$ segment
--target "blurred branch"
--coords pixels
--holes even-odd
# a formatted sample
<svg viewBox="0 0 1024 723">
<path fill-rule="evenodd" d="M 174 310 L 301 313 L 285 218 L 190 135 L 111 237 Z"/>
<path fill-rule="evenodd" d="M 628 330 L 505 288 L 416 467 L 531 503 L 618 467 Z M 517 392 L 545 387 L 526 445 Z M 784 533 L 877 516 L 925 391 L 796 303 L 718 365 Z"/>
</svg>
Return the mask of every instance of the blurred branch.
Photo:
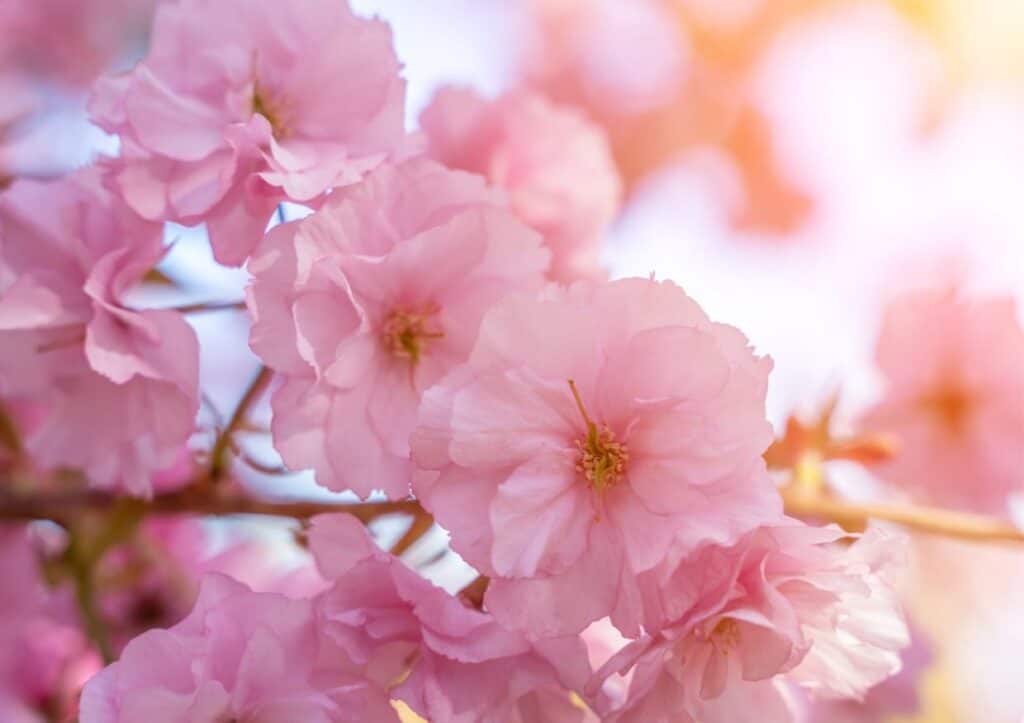
<svg viewBox="0 0 1024 723">
<path fill-rule="evenodd" d="M 227 469 L 228 462 L 227 457 L 232 445 L 232 437 L 239 428 L 244 425 L 246 415 L 250 407 L 257 401 L 271 381 L 273 374 L 267 366 L 261 366 L 258 372 L 248 386 L 233 413 L 227 425 L 217 438 L 211 451 L 209 480 L 216 482 L 223 476 Z"/>
<path fill-rule="evenodd" d="M 239 495 L 202 494 L 196 488 L 186 488 L 180 492 L 155 496 L 152 500 L 130 500 L 140 514 L 190 514 L 220 516 L 239 515 L 263 515 L 303 519 L 324 513 L 344 512 L 353 515 L 365 523 L 383 515 L 396 513 L 420 515 L 424 513 L 419 503 L 413 500 L 390 502 L 345 503 L 261 500 Z M 103 492 L 86 491 L 73 493 L 25 496 L 0 496 L 0 520 L 51 520 L 61 523 L 67 523 L 82 514 L 92 511 L 107 511 L 125 499 Z"/>
<path fill-rule="evenodd" d="M 782 490 L 786 512 L 792 516 L 816 518 L 837 523 L 846 529 L 861 529 L 871 520 L 891 522 L 918 532 L 977 542 L 1024 542 L 1024 533 L 1012 524 L 993 518 L 949 510 L 905 505 L 861 504 L 815 495 L 800 494 L 798 487 Z"/>
</svg>

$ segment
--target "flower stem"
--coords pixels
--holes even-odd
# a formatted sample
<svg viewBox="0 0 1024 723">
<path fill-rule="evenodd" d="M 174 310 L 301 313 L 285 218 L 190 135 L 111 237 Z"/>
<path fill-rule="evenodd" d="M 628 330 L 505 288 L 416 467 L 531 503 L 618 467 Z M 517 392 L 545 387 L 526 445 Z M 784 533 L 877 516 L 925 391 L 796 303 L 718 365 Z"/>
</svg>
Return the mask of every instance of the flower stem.
<svg viewBox="0 0 1024 723">
<path fill-rule="evenodd" d="M 244 310 L 247 304 L 243 301 L 229 301 L 225 302 L 203 302 L 171 307 L 163 310 L 172 310 L 184 314 L 221 311 L 226 310 Z"/>
<path fill-rule="evenodd" d="M 853 528 L 861 527 L 871 520 L 880 520 L 894 523 L 918 532 L 977 542 L 1024 542 L 1024 532 L 1010 523 L 994 518 L 942 509 L 913 506 L 877 504 L 862 504 L 832 499 L 823 496 L 798 494 L 783 490 L 783 496 L 787 513 L 794 516 L 819 518 Z"/>
<path fill-rule="evenodd" d="M 245 418 L 249 409 L 260 397 L 272 379 L 272 371 L 267 367 L 262 365 L 245 391 L 226 426 L 218 436 L 211 451 L 209 480 L 213 482 L 219 481 L 227 471 L 228 461 L 227 457 L 232 445 L 232 438 L 236 431 L 245 424 Z"/>
</svg>

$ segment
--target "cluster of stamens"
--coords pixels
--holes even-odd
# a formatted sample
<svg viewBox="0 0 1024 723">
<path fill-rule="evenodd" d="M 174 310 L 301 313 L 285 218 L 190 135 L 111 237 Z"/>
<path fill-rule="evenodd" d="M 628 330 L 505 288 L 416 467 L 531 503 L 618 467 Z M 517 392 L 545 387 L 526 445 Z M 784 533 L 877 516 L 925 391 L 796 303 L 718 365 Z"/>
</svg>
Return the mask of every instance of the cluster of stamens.
<svg viewBox="0 0 1024 723">
<path fill-rule="evenodd" d="M 952 433 L 957 433 L 962 430 L 972 410 L 972 396 L 969 390 L 955 383 L 950 383 L 936 389 L 920 398 L 920 403 L 923 408 L 935 416 L 940 423 Z"/>
<path fill-rule="evenodd" d="M 574 382 L 569 380 L 570 388 L 587 428 L 586 438 L 574 441 L 578 452 L 576 469 L 592 488 L 600 492 L 617 484 L 625 473 L 625 468 L 629 458 L 625 445 L 617 441 L 608 425 L 597 426 L 588 415 Z"/>
<path fill-rule="evenodd" d="M 408 359 L 414 367 L 424 355 L 427 340 L 440 338 L 444 336 L 442 332 L 430 326 L 430 318 L 433 313 L 414 313 L 400 310 L 396 310 L 390 314 L 384 322 L 381 329 L 382 342 L 385 349 L 395 356 Z"/>
<path fill-rule="evenodd" d="M 261 115 L 266 119 L 271 127 L 274 137 L 279 141 L 285 138 L 288 134 L 288 129 L 280 110 L 265 94 L 261 92 L 258 86 L 254 86 L 253 91 L 251 104 L 253 113 Z"/>
<path fill-rule="evenodd" d="M 700 638 L 708 641 L 720 652 L 724 654 L 729 652 L 737 647 L 740 642 L 740 628 L 738 623 L 732 618 L 722 618 L 717 623 L 709 632 L 705 629 L 698 629 L 697 634 Z"/>
</svg>

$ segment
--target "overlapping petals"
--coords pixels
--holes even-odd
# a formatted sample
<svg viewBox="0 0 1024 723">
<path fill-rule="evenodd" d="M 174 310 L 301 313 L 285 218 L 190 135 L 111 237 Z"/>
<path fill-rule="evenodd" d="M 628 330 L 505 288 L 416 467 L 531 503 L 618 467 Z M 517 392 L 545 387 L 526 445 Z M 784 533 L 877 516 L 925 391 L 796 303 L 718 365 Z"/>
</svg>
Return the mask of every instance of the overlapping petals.
<svg viewBox="0 0 1024 723">
<path fill-rule="evenodd" d="M 91 103 L 92 119 L 107 131 L 121 135 L 122 152 L 115 164 L 116 183 L 130 205 L 144 217 L 193 224 L 206 221 L 217 259 L 224 263 L 241 265 L 259 240 L 276 205 L 281 201 L 316 202 L 328 189 L 353 183 L 403 145 L 404 81 L 400 80 L 389 28 L 383 22 L 356 17 L 344 2 L 251 0 L 178 0 L 158 8 L 149 55 L 129 73 L 99 81 Z"/>
<path fill-rule="evenodd" d="M 250 346 L 286 380 L 273 399 L 275 444 L 289 467 L 313 467 L 319 483 L 334 490 L 351 489 L 363 496 L 378 488 L 394 498 L 406 497 L 411 473 L 408 444 L 422 392 L 469 356 L 483 312 L 508 293 L 539 288 L 549 259 L 538 236 L 497 203 L 480 178 L 446 169 L 425 159 L 378 168 L 361 184 L 335 192 L 321 210 L 306 219 L 273 229 L 250 262 L 253 281 L 248 297 L 254 320 Z"/>
<path fill-rule="evenodd" d="M 848 547 L 840 530 L 794 523 L 757 529 L 732 546 L 706 546 L 679 564 L 647 573 L 643 582 L 652 592 L 645 599 L 644 622 L 649 634 L 623 648 L 595 675 L 588 692 L 597 696 L 609 720 L 624 723 L 644 721 L 741 721 L 756 709 L 760 720 L 783 723 L 796 720 L 796 709 L 784 683 L 796 683 L 822 699 L 862 698 L 870 688 L 900 670 L 900 650 L 910 642 L 906 625 L 885 574 L 894 541 L 872 531 Z M 633 673 L 625 703 L 600 689 L 609 674 Z"/>
<path fill-rule="evenodd" d="M 90 168 L 53 183 L 20 181 L 0 198 L 0 392 L 12 398 L 25 397 L 45 405 L 47 414 L 25 443 L 41 466 L 80 468 L 96 486 L 122 489 L 134 494 L 149 494 L 152 473 L 173 463 L 192 431 L 198 404 L 198 350 L 195 334 L 179 314 L 172 311 L 138 311 L 125 306 L 125 295 L 163 255 L 162 226 L 142 220 L 103 188 L 98 170 Z"/>
<path fill-rule="evenodd" d="M 490 102 L 468 89 L 448 87 L 441 89 L 419 119 L 427 139 L 427 154 L 451 167 L 480 174 L 507 193 L 511 208 L 521 219 L 542 234 L 553 255 L 550 277 L 567 283 L 581 278 L 601 278 L 607 275 L 600 263 L 601 237 L 619 209 L 621 186 L 605 134 L 575 109 L 555 105 L 536 93 L 528 91 L 512 92 Z"/>
<path fill-rule="evenodd" d="M 395 558 L 379 550 L 356 519 L 346 515 L 326 515 L 314 519 L 309 541 L 321 571 L 334 585 L 318 599 L 317 608 L 328 649 L 336 651 L 338 658 L 351 661 L 379 686 L 429 720 L 469 723 L 478 721 L 567 722 L 584 720 L 584 708 L 573 702 L 568 691 L 583 684 L 589 671 L 582 642 L 576 636 L 531 643 L 522 633 L 504 630 L 491 616 L 471 608 L 437 588 Z"/>
<path fill-rule="evenodd" d="M 713 323 L 677 285 L 650 280 L 629 279 L 610 283 L 579 282 L 568 289 L 553 287 L 541 298 L 523 296 L 509 299 L 486 315 L 469 361 L 426 393 L 412 447 L 418 469 L 413 490 L 441 524 L 451 531 L 453 548 L 492 580 L 487 603 L 503 620 L 541 636 L 582 630 L 588 623 L 608 615 L 627 636 L 637 634 L 641 613 L 636 574 L 652 569 L 672 554 L 712 541 L 728 544 L 750 529 L 781 514 L 780 500 L 760 458 L 772 434 L 763 412 L 769 360 L 753 355 L 744 337 L 733 328 Z"/>
</svg>

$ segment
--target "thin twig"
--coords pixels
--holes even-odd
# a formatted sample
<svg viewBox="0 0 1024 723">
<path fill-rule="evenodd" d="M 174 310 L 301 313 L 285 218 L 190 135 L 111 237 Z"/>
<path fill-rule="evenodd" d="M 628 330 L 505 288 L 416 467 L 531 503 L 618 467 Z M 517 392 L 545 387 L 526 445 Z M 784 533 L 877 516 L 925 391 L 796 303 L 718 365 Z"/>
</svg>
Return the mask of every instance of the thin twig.
<svg viewBox="0 0 1024 723">
<path fill-rule="evenodd" d="M 1005 542 L 1024 543 L 1024 532 L 1011 524 L 994 518 L 942 509 L 914 506 L 875 504 L 861 504 L 824 497 L 789 493 L 783 492 L 786 513 L 794 516 L 819 518 L 856 528 L 872 520 L 880 520 L 894 523 L 915 531 L 958 539 L 982 542 Z"/>
<path fill-rule="evenodd" d="M 234 301 L 226 302 L 203 302 L 178 306 L 169 307 L 160 310 L 172 310 L 184 314 L 222 311 L 227 310 L 242 310 L 246 309 L 246 303 L 243 301 Z"/>
<path fill-rule="evenodd" d="M 390 553 L 396 556 L 400 556 L 409 549 L 429 531 L 433 525 L 434 521 L 432 515 L 422 510 L 414 516 L 409 527 L 403 535 L 392 547 Z"/>
<path fill-rule="evenodd" d="M 459 590 L 458 597 L 476 609 L 482 609 L 485 593 L 490 581 L 488 577 L 481 575 Z"/>
<path fill-rule="evenodd" d="M 228 422 L 216 440 L 210 454 L 210 479 L 217 482 L 227 470 L 227 455 L 231 447 L 232 437 L 237 430 L 244 424 L 246 415 L 250 407 L 256 402 L 272 379 L 272 372 L 267 366 L 262 366 L 245 391 Z"/>
<path fill-rule="evenodd" d="M 148 501 L 137 501 L 141 514 L 191 514 L 217 516 L 244 515 L 262 515 L 305 519 L 319 514 L 341 512 L 352 514 L 365 523 L 386 514 L 424 514 L 418 502 L 411 500 L 392 502 L 342 503 L 281 500 L 263 500 L 237 495 L 200 494 L 194 489 L 185 488 L 182 492 L 159 495 Z M 0 520 L 51 520 L 64 523 L 87 511 L 103 511 L 111 509 L 120 498 L 103 492 L 85 491 L 83 492 L 27 496 L 0 496 Z"/>
</svg>

